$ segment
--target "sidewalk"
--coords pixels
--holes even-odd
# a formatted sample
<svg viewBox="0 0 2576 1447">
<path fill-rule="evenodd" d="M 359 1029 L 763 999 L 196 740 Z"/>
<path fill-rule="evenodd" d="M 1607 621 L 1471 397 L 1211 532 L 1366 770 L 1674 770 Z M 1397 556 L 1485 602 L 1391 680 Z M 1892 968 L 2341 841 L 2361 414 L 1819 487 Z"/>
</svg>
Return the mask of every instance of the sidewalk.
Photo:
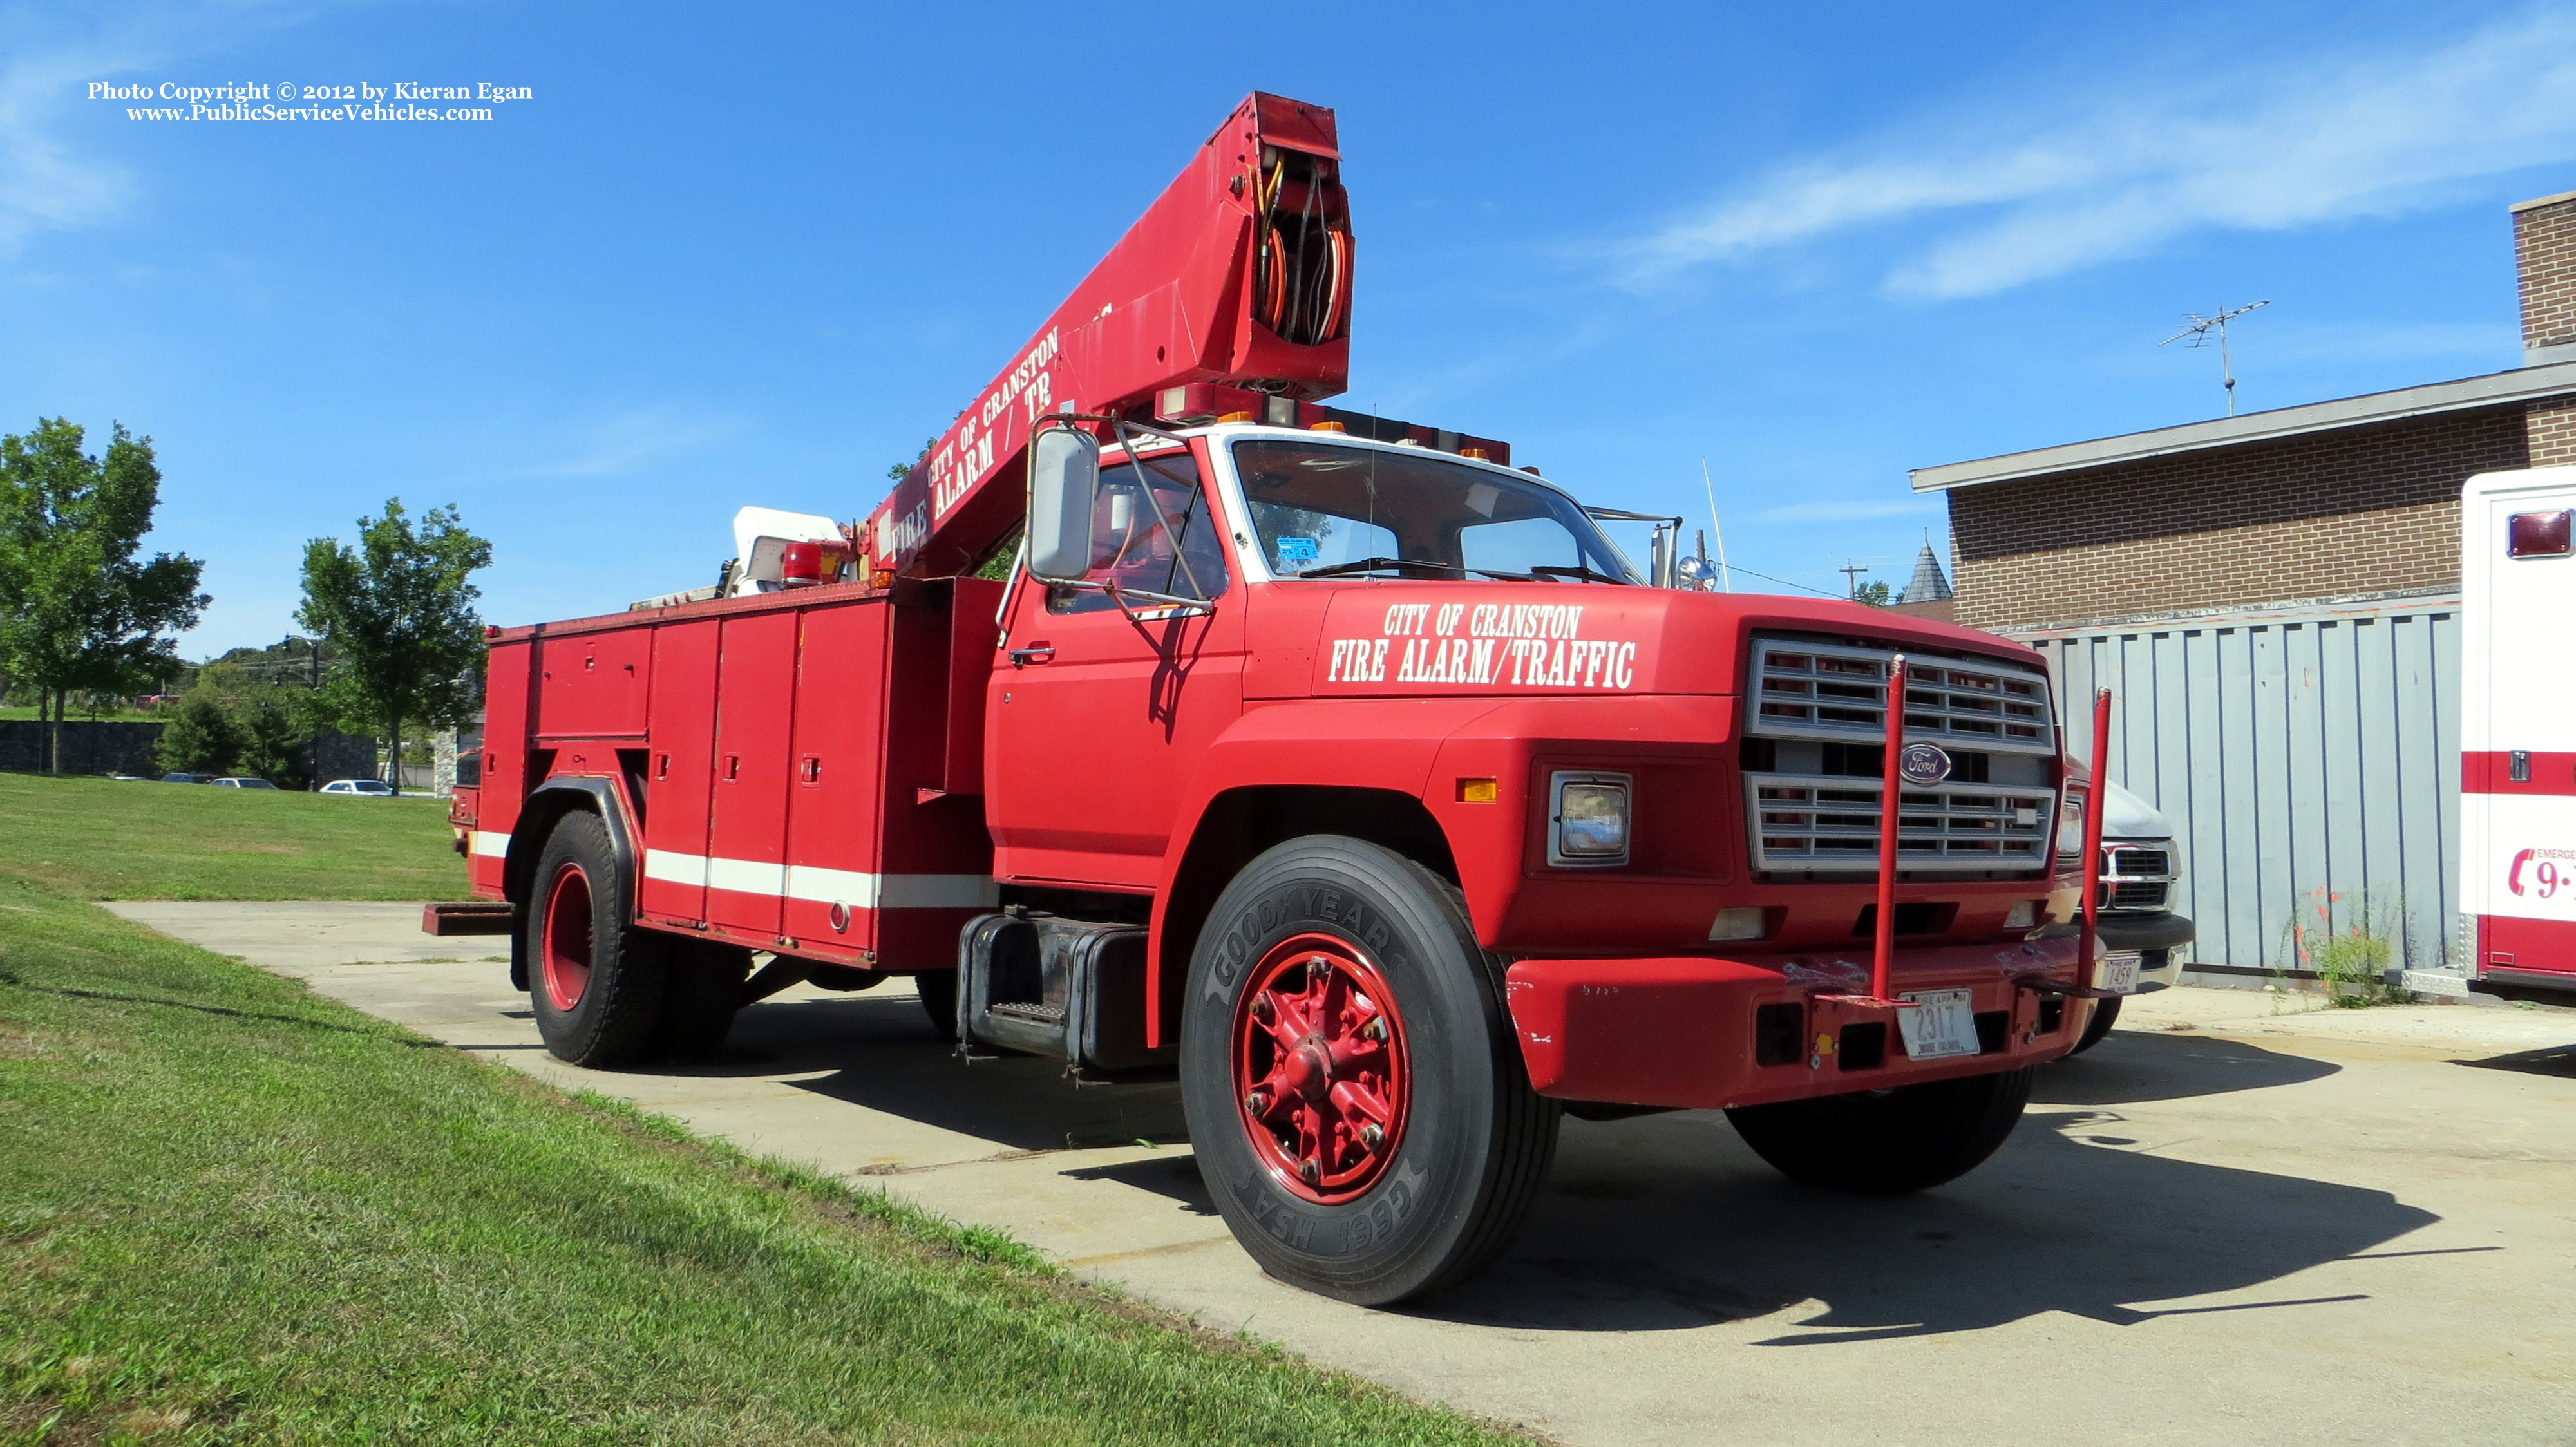
<svg viewBox="0 0 2576 1447">
<path fill-rule="evenodd" d="M 2282 992 L 2183 985 L 2126 1000 L 2115 1033 L 2139 1032 L 2255 1039 L 2296 1039 L 2416 1047 L 2430 1054 L 2496 1054 L 2567 1046 L 2576 1036 L 2576 1010 L 2563 1007 L 2439 1003 L 2354 1009 L 2328 1007 L 2321 992 Z"/>
</svg>

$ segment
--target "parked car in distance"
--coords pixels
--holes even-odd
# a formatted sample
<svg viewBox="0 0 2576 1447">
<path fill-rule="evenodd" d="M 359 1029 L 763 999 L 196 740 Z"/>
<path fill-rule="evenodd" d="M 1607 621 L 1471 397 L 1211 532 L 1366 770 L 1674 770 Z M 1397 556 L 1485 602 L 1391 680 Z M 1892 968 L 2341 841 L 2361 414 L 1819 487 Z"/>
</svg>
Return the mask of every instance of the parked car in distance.
<svg viewBox="0 0 2576 1447">
<path fill-rule="evenodd" d="M 215 786 L 242 789 L 254 789 L 276 791 L 278 786 L 265 779 L 255 777 L 225 776 L 212 779 L 210 783 Z"/>
<path fill-rule="evenodd" d="M 2170 908 L 2179 870 L 2171 823 L 2146 800 L 2114 784 L 2106 785 L 2103 837 L 2097 874 L 2099 946 L 2114 965 L 2124 956 L 2134 958 L 2135 993 L 2152 993 L 2178 984 L 2182 966 L 2177 951 L 2194 939 L 2193 921 Z M 2121 999 L 2102 1000 L 2069 1059 L 2094 1047 L 2107 1035 L 2119 1016 Z M 2054 926 L 2050 934 L 2075 934 L 2078 925 Z"/>
<path fill-rule="evenodd" d="M 389 784 L 377 779 L 343 779 L 327 783 L 319 792 L 324 795 L 341 796 L 390 797 L 395 793 Z"/>
<path fill-rule="evenodd" d="M 159 782 L 183 784 L 205 784 L 210 782 L 213 777 L 199 773 L 173 772 L 163 775 Z"/>
</svg>

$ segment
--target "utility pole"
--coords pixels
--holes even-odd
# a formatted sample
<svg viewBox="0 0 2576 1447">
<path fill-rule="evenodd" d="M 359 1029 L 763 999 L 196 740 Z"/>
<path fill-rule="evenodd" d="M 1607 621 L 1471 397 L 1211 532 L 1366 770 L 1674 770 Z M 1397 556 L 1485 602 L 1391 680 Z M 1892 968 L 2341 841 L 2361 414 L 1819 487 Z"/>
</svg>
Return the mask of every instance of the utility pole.
<svg viewBox="0 0 2576 1447">
<path fill-rule="evenodd" d="M 2189 325 L 2158 343 L 2160 347 L 2188 337 L 2192 348 L 2206 347 L 2211 332 L 2215 330 L 2222 353 L 2222 372 L 2228 416 L 2235 416 L 2234 391 L 2237 383 L 2232 371 L 2232 359 L 2227 328 L 2229 321 L 2251 311 L 2270 304 L 2268 299 L 2232 309 L 2223 309 L 2212 316 L 2187 312 Z"/>
<path fill-rule="evenodd" d="M 1838 570 L 1847 576 L 1847 600 L 1857 601 L 1857 584 L 1859 575 L 1872 570 L 1868 567 L 1853 565 L 1847 559 L 1847 566 Z"/>
</svg>

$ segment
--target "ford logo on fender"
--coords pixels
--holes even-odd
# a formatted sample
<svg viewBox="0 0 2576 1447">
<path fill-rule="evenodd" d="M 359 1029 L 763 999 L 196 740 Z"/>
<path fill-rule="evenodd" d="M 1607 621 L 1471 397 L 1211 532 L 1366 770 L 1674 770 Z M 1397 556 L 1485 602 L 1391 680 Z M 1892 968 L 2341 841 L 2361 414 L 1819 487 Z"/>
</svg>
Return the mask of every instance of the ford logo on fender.
<svg viewBox="0 0 2576 1447">
<path fill-rule="evenodd" d="M 1927 786 L 1940 783 L 1948 778 L 1954 765 L 1951 756 L 1939 746 L 1924 741 L 1905 746 L 1899 755 L 1898 768 L 1901 779 L 1908 783 Z"/>
</svg>

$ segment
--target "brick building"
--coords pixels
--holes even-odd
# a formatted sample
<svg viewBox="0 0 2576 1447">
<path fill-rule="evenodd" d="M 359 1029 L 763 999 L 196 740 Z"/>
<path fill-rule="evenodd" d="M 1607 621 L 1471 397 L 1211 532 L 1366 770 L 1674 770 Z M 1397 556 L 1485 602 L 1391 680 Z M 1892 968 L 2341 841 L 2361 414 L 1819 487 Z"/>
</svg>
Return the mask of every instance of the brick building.
<svg viewBox="0 0 2576 1447">
<path fill-rule="evenodd" d="M 2460 487 L 2476 473 L 2576 462 L 2576 191 L 2512 207 L 2525 355 L 2515 370 L 1914 470 L 1913 489 L 1945 494 L 1952 528 L 1955 621 L 2019 637 L 2051 653 L 2068 696 L 2085 699 L 2098 681 L 2121 699 L 2108 753 L 2110 775 L 2155 801 L 2181 834 L 2200 959 L 2214 969 L 2297 968 L 2294 928 L 2321 904 L 2337 929 L 2354 922 L 2387 934 L 2418 968 L 2438 963 L 2452 934 L 2458 773 L 2456 673 Z M 2090 749 L 2085 711 L 2068 709 L 2070 743 Z"/>
</svg>

